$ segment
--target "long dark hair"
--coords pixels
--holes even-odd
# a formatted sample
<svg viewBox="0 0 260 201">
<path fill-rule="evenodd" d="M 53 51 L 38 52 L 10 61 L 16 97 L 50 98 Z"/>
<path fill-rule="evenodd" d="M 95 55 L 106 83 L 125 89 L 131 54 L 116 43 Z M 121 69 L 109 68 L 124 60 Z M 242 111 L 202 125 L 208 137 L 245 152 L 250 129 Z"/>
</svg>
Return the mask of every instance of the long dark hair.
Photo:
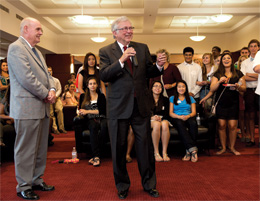
<svg viewBox="0 0 260 201">
<path fill-rule="evenodd" d="M 164 97 L 163 95 L 164 89 L 163 85 L 161 81 L 154 81 L 151 86 L 151 90 L 149 91 L 151 91 L 152 101 L 152 110 L 153 112 L 155 108 L 158 108 L 158 110 L 162 110 L 159 108 L 162 108 L 164 102 L 163 97 Z M 153 93 L 152 89 L 155 83 L 160 83 L 161 87 L 162 85 L 162 90 L 159 96 L 158 104 L 157 107 L 155 101 L 153 97 Z"/>
<path fill-rule="evenodd" d="M 94 79 L 96 81 L 97 85 L 97 87 L 96 91 L 99 95 L 99 90 L 98 86 L 97 79 L 96 77 L 89 77 L 87 80 L 87 89 L 86 87 L 84 98 L 81 105 L 81 108 L 84 108 L 85 104 L 88 104 L 89 106 L 91 99 L 90 92 L 88 87 L 89 83 L 90 80 Z"/>
<path fill-rule="evenodd" d="M 10 85 L 8 85 L 7 89 L 6 87 L 6 92 L 4 97 L 6 101 L 8 104 L 9 106 L 10 102 Z"/>
<path fill-rule="evenodd" d="M 188 104 L 192 104 L 191 103 L 190 95 L 189 95 L 187 83 L 183 80 L 179 80 L 181 81 L 177 81 L 176 86 L 174 92 L 174 104 L 177 105 L 178 105 L 178 102 L 179 94 L 177 90 L 178 84 L 181 83 L 185 84 L 186 88 L 186 90 L 184 94 L 186 101 Z"/>
<path fill-rule="evenodd" d="M 94 64 L 95 74 L 97 69 L 96 67 L 97 63 L 96 56 L 92 53 L 90 52 L 85 55 L 83 69 L 86 69 L 88 73 L 89 69 L 88 71 L 89 64 L 88 66 L 88 60 L 90 56 L 93 56 L 95 60 L 95 66 Z"/>
<path fill-rule="evenodd" d="M 90 56 L 93 56 L 95 60 L 94 71 L 94 75 L 97 79 L 97 83 L 100 88 L 100 83 L 99 70 L 97 68 L 97 61 L 96 56 L 92 53 L 90 52 L 86 54 L 84 60 L 83 68 L 85 72 L 85 76 L 88 78 L 90 76 L 94 76 L 89 74 L 89 69 L 88 60 Z"/>
<path fill-rule="evenodd" d="M 220 74 L 220 77 L 225 76 L 225 66 L 223 64 L 223 57 L 227 55 L 229 55 L 230 56 L 232 61 L 231 65 L 231 69 L 230 70 L 232 74 L 232 78 L 238 77 L 238 75 L 234 66 L 232 55 L 229 53 L 224 53 L 221 57 L 219 66 L 216 72 L 216 73 Z"/>
<path fill-rule="evenodd" d="M 2 65 L 3 63 L 7 63 L 6 59 L 2 59 L 1 61 L 0 59 L 0 76 L 2 73 Z"/>
</svg>

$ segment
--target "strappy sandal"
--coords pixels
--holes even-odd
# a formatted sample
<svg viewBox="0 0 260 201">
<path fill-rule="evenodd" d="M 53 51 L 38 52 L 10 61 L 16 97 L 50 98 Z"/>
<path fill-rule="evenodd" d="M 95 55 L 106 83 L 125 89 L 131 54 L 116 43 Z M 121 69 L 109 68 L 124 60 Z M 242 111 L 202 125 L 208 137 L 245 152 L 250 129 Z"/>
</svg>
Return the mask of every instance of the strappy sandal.
<svg viewBox="0 0 260 201">
<path fill-rule="evenodd" d="M 241 153 L 234 149 L 230 149 L 231 153 L 232 153 L 237 156 L 241 155 Z"/>
<path fill-rule="evenodd" d="M 226 153 L 226 149 L 221 149 L 220 151 L 216 152 L 216 155 L 220 155 L 224 153 Z"/>
<path fill-rule="evenodd" d="M 191 161 L 193 162 L 197 162 L 198 160 L 198 158 L 197 151 L 193 151 L 191 154 Z"/>
<path fill-rule="evenodd" d="M 101 164 L 100 159 L 99 157 L 95 157 L 93 161 L 94 161 L 93 164 L 94 167 L 96 167 L 100 166 L 100 162 Z"/>
<path fill-rule="evenodd" d="M 89 165 L 93 165 L 94 161 L 94 159 L 92 157 L 88 162 Z"/>
<path fill-rule="evenodd" d="M 167 153 L 165 153 L 164 155 L 163 153 L 163 158 L 164 162 L 169 162 L 170 160 L 170 158 L 169 158 Z"/>
<path fill-rule="evenodd" d="M 190 161 L 191 159 L 191 157 L 190 152 L 186 152 L 185 156 L 182 158 L 182 161 Z"/>
<path fill-rule="evenodd" d="M 156 162 L 160 162 L 164 161 L 162 157 L 161 157 L 159 153 L 154 153 L 155 159 Z"/>
</svg>

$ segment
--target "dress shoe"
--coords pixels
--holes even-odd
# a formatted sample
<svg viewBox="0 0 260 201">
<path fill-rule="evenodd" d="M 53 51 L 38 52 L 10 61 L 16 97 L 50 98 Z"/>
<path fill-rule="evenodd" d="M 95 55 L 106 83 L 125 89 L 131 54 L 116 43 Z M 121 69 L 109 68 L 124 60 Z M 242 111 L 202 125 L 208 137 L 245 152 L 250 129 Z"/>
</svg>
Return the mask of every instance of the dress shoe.
<svg viewBox="0 0 260 201">
<path fill-rule="evenodd" d="M 255 146 L 255 142 L 250 141 L 250 143 L 249 141 L 246 145 L 246 147 L 250 147 Z"/>
<path fill-rule="evenodd" d="M 44 182 L 38 185 L 32 186 L 33 191 L 34 190 L 48 191 L 52 191 L 56 188 L 54 186 L 48 185 Z"/>
<path fill-rule="evenodd" d="M 48 147 L 53 146 L 55 144 L 53 143 L 55 142 L 51 141 L 49 142 L 48 143 Z"/>
<path fill-rule="evenodd" d="M 68 132 L 64 129 L 60 129 L 60 133 L 68 134 L 66 133 Z"/>
<path fill-rule="evenodd" d="M 128 190 L 124 190 L 126 191 L 118 191 L 118 195 L 119 199 L 125 199 L 128 195 Z"/>
<path fill-rule="evenodd" d="M 149 190 L 145 190 L 149 195 L 156 198 L 159 197 L 159 192 L 155 189 L 151 189 Z"/>
<path fill-rule="evenodd" d="M 17 192 L 17 196 L 23 198 L 23 199 L 32 200 L 38 200 L 39 198 L 39 196 L 35 193 L 34 192 L 32 189 L 27 189 L 29 190 L 22 191 L 18 193 Z"/>
</svg>

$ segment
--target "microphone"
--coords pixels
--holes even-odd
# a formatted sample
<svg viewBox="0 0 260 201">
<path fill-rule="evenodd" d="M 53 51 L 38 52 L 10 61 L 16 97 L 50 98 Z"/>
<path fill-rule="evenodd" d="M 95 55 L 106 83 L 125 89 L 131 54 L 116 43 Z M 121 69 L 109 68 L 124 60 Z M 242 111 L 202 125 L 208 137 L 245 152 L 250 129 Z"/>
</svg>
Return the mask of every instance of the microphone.
<svg viewBox="0 0 260 201">
<path fill-rule="evenodd" d="M 138 63 L 136 55 L 131 57 L 132 59 L 133 64 L 136 68 L 138 65 Z M 129 45 L 129 47 L 133 47 L 134 48 L 133 46 Z"/>
<path fill-rule="evenodd" d="M 132 60 L 135 67 L 136 66 L 137 68 L 138 64 L 138 63 L 136 55 L 134 56 L 132 56 Z"/>
</svg>

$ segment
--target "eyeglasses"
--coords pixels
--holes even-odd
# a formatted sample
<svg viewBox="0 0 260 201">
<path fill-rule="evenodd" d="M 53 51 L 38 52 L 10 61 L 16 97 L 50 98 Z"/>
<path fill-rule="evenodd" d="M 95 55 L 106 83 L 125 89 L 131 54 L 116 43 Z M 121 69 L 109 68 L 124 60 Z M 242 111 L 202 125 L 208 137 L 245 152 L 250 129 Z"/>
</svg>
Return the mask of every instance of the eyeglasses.
<svg viewBox="0 0 260 201">
<path fill-rule="evenodd" d="M 132 31 L 136 28 L 134 27 L 124 27 L 122 28 L 117 29 L 115 30 L 120 30 L 124 32 L 127 32 L 128 30 L 131 31 Z"/>
<path fill-rule="evenodd" d="M 155 85 L 152 87 L 157 88 L 161 88 L 163 87 L 159 85 Z"/>
</svg>

